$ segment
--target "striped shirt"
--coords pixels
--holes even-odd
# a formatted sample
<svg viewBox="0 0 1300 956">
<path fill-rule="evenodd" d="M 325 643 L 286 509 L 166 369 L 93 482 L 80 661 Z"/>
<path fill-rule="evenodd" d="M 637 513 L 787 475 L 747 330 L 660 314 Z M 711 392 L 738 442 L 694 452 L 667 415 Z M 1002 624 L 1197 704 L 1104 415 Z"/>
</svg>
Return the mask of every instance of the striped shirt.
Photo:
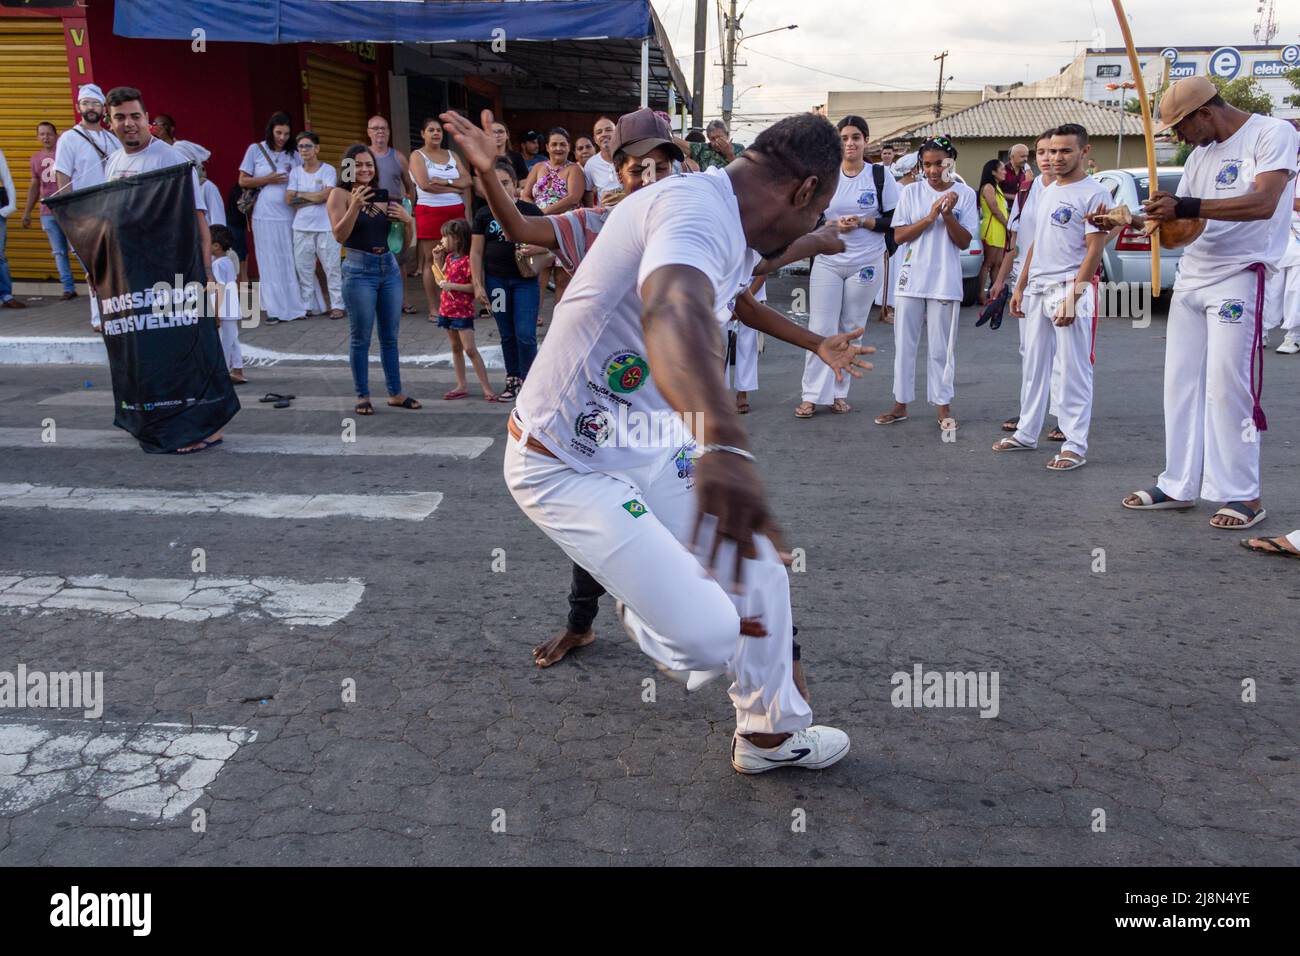
<svg viewBox="0 0 1300 956">
<path fill-rule="evenodd" d="M 546 217 L 554 230 L 558 247 L 556 254 L 559 262 L 570 273 L 574 272 L 591 247 L 612 209 L 597 208 L 580 208 L 564 213 Z"/>
</svg>

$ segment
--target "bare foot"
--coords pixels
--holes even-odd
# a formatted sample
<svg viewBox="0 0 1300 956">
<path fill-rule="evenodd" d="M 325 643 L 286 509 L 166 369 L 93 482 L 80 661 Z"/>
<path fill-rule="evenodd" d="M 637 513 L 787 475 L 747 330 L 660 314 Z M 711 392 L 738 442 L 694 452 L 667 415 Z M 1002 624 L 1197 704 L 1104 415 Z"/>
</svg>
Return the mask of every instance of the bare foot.
<svg viewBox="0 0 1300 956">
<path fill-rule="evenodd" d="M 1210 524 L 1217 528 L 1233 528 L 1242 526 L 1248 523 L 1245 517 L 1238 515 L 1226 515 L 1216 514 L 1210 520 Z M 1254 512 L 1261 511 L 1261 499 L 1257 498 L 1249 501 L 1241 502 Z"/>
<path fill-rule="evenodd" d="M 533 648 L 533 655 L 537 666 L 541 668 L 549 667 L 563 659 L 569 651 L 590 645 L 595 639 L 594 631 L 589 630 L 583 634 L 567 629 L 558 635 Z"/>
</svg>

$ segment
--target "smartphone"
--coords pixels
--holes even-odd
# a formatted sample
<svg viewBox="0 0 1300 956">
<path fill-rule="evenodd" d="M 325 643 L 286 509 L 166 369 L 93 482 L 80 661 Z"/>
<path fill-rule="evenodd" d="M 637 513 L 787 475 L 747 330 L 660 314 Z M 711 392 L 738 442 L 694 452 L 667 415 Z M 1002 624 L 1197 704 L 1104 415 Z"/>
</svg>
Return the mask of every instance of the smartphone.
<svg viewBox="0 0 1300 956">
<path fill-rule="evenodd" d="M 387 205 L 390 201 L 388 189 L 382 189 L 374 188 L 367 202 L 377 205 Z"/>
</svg>

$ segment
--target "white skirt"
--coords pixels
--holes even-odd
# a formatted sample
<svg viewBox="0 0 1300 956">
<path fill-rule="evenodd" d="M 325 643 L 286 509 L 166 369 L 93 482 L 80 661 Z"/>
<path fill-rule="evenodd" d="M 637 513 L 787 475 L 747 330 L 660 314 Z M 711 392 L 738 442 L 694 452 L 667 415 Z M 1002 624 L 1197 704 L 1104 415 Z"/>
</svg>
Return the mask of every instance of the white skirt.
<svg viewBox="0 0 1300 956">
<path fill-rule="evenodd" d="M 309 305 L 302 301 L 298 283 L 294 254 L 292 220 L 270 220 L 254 218 L 252 222 L 255 252 L 259 273 L 259 289 L 261 305 L 269 317 L 287 321 L 305 316 Z"/>
</svg>

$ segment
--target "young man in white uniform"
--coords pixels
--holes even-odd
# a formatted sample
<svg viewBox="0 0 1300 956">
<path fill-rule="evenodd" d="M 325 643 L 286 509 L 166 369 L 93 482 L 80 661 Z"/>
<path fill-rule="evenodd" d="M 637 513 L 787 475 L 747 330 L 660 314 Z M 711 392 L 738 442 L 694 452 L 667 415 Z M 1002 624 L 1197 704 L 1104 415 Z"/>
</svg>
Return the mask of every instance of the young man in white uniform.
<svg viewBox="0 0 1300 956">
<path fill-rule="evenodd" d="M 1300 176 L 1296 176 L 1289 240 L 1286 252 L 1278 263 L 1280 274 L 1275 281 L 1278 291 L 1281 326 L 1285 334 L 1283 341 L 1276 350 L 1280 354 L 1300 354 Z"/>
<path fill-rule="evenodd" d="M 1046 466 L 1053 471 L 1070 471 L 1085 465 L 1093 401 L 1093 362 L 1097 300 L 1094 280 L 1108 234 L 1089 221 L 1090 214 L 1105 210 L 1111 196 L 1105 186 L 1085 172 L 1091 149 L 1086 129 L 1076 124 L 1065 124 L 1053 131 L 1049 151 L 1058 179 L 1039 193 L 1034 236 L 1010 303 L 1011 312 L 1025 324 L 1020 418 L 1016 432 L 992 446 L 998 452 L 1036 449 L 1051 398 L 1053 361 L 1059 356 L 1061 374 L 1057 406 L 1060 428 L 1066 437 L 1061 451 Z"/>
<path fill-rule="evenodd" d="M 731 165 L 704 175 L 676 176 L 625 197 L 612 213 L 570 284 L 512 415 L 504 472 L 514 498 L 531 520 L 618 599 L 619 615 L 632 638 L 662 669 L 688 678 L 689 687 L 726 672 L 737 717 L 731 763 L 739 772 L 754 773 L 781 767 L 824 768 L 848 751 L 848 736 L 834 728 L 812 726 L 811 711 L 793 681 L 789 580 L 773 539 L 777 533 L 745 435 L 724 382 L 721 328 L 729 316 L 728 306 L 763 254 L 773 256 L 813 228 L 832 195 L 840 159 L 839 137 L 825 119 L 805 113 L 773 125 Z M 695 434 L 688 432 L 679 413 L 687 415 Z M 743 576 L 742 592 L 731 588 Z"/>
<path fill-rule="evenodd" d="M 1010 283 L 1013 290 L 1023 267 L 1029 249 L 1032 244 L 1037 221 L 1038 199 L 1042 189 L 1056 180 L 1056 174 L 1050 160 L 1051 130 L 1038 138 L 1036 145 L 1036 163 L 1040 174 L 1034 178 L 1029 190 L 1024 196 L 1018 194 L 1009 216 L 1010 231 L 1014 238 L 1016 253 L 1014 257 L 1005 257 L 990 293 L 994 299 L 1001 294 L 1005 283 Z M 1053 363 L 1050 414 L 1055 417 L 1060 385 L 1060 362 Z M 1023 362 L 1025 347 L 1025 322 L 1018 320 L 1019 353 Z M 1019 414 L 1002 423 L 1003 431 L 1013 432 L 1018 429 Z M 1053 441 L 1063 441 L 1064 437 L 1059 428 L 1053 428 L 1046 437 Z"/>
<path fill-rule="evenodd" d="M 914 400 L 917 352 L 923 325 L 927 333 L 927 399 L 936 408 L 938 425 L 947 431 L 957 427 L 950 408 L 955 389 L 955 344 L 958 312 L 962 297 L 961 252 L 965 250 L 978 223 L 977 194 L 952 175 L 957 151 L 945 137 L 925 141 L 917 152 L 923 176 L 903 190 L 894 218 L 895 237 L 907 246 L 898 265 L 897 306 L 894 325 L 894 407 L 874 420 L 877 425 L 890 425 L 908 420 L 907 405 Z"/>
<path fill-rule="evenodd" d="M 1121 503 L 1133 510 L 1193 508 L 1198 497 L 1227 503 L 1209 521 L 1216 529 L 1235 530 L 1251 527 L 1265 518 L 1260 492 L 1259 434 L 1266 426 L 1258 401 L 1262 378 L 1262 318 L 1258 304 L 1265 281 L 1273 276 L 1289 242 L 1292 179 L 1297 171 L 1297 132 L 1288 122 L 1241 111 L 1224 102 L 1205 77 L 1190 77 L 1174 83 L 1161 102 L 1162 129 L 1172 129 L 1180 139 L 1196 146 L 1186 163 L 1176 196 L 1156 191 L 1144 205 L 1146 216 L 1161 222 L 1183 219 L 1204 219 L 1204 230 L 1182 253 L 1169 310 L 1164 377 L 1166 464 L 1154 487 L 1130 494 Z"/>
</svg>

